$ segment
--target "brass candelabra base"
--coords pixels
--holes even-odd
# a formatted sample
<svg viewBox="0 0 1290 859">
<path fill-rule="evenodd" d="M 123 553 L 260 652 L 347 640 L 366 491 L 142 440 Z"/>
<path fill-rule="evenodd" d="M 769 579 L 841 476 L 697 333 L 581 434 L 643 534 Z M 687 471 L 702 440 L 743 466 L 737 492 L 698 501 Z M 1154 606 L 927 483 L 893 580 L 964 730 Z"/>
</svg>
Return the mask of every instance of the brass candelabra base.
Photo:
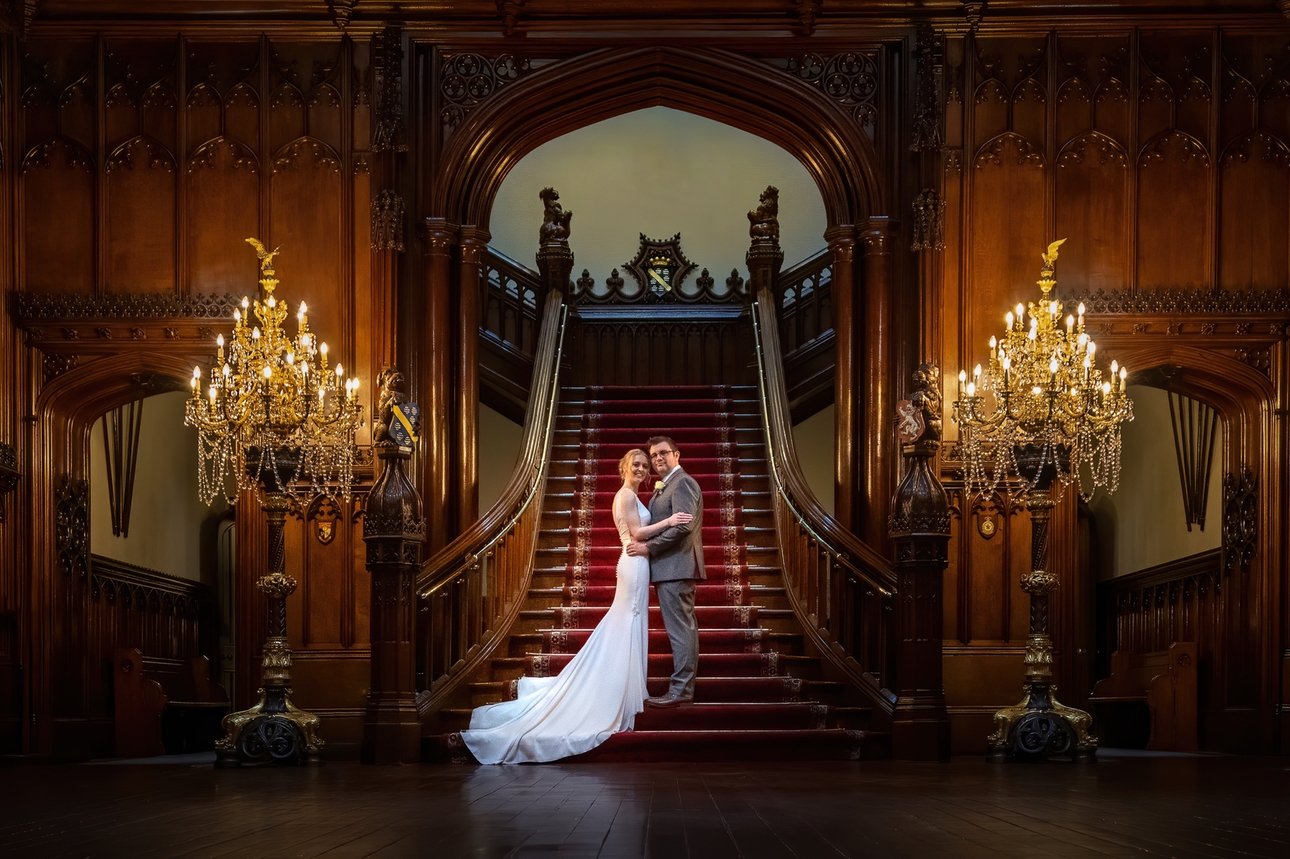
<svg viewBox="0 0 1290 859">
<path fill-rule="evenodd" d="M 250 708 L 227 715 L 223 720 L 224 736 L 215 743 L 217 767 L 234 767 L 246 764 L 302 764 L 321 763 L 320 753 L 324 743 L 317 735 L 319 717 L 292 705 L 290 680 L 291 654 L 286 635 L 286 599 L 297 587 L 296 581 L 283 573 L 283 526 L 288 505 L 285 495 L 275 493 L 267 496 L 264 506 L 269 522 L 270 573 L 257 580 L 257 586 L 267 594 L 269 601 L 269 630 L 262 655 L 262 683 L 259 702 Z"/>
<path fill-rule="evenodd" d="M 1048 570 L 1048 530 L 1054 501 L 1049 490 L 1052 477 L 1041 474 L 1040 485 L 1031 491 L 1027 504 L 1031 517 L 1033 570 L 1021 579 L 1021 587 L 1030 596 L 1030 631 L 1025 658 L 1025 676 L 1022 699 L 1017 705 L 1000 709 L 994 716 L 995 731 L 988 737 L 988 762 L 1002 762 L 1069 756 L 1075 763 L 1095 763 L 1097 739 L 1091 732 L 1092 717 L 1086 712 L 1060 704 L 1056 699 L 1052 672 L 1053 650 L 1049 632 L 1049 595 L 1057 587 L 1057 576 Z"/>
</svg>

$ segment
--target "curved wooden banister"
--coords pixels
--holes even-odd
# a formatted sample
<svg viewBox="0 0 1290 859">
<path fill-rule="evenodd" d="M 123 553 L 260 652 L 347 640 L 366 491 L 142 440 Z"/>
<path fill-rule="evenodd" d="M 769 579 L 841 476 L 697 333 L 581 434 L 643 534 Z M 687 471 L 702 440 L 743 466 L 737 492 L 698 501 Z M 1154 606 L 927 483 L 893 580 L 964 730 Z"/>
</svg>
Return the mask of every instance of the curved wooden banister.
<svg viewBox="0 0 1290 859">
<path fill-rule="evenodd" d="M 772 484 L 772 498 L 786 588 L 792 606 L 808 634 L 833 665 L 886 711 L 890 710 L 894 697 L 885 689 L 891 676 L 888 644 L 892 602 L 898 585 L 890 561 L 845 529 L 822 508 L 801 471 L 795 449 L 773 296 L 762 288 L 753 303 L 752 314 L 759 371 L 759 389 Z"/>
<path fill-rule="evenodd" d="M 554 419 L 558 404 L 560 368 L 567 311 L 561 295 L 553 290 L 547 296 L 534 364 L 520 451 L 514 472 L 497 502 L 472 526 L 423 564 L 415 583 L 419 606 L 417 629 L 419 644 L 419 708 L 423 715 L 439 708 L 470 670 L 491 654 L 495 642 L 514 620 L 528 590 L 540 524 Z"/>
</svg>

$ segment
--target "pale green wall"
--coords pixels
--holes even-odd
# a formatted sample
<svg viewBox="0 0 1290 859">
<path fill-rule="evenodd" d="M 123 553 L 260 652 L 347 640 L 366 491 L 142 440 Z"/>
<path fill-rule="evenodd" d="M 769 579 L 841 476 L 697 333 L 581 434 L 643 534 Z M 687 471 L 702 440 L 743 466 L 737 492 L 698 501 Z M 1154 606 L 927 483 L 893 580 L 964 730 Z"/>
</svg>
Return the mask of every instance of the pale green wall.
<svg viewBox="0 0 1290 859">
<path fill-rule="evenodd" d="M 641 231 L 651 238 L 666 239 L 680 231 L 685 255 L 698 266 L 688 283 L 706 266 L 720 284 L 735 266 L 746 277 L 744 258 L 749 245 L 747 212 L 757 206 L 760 193 L 770 184 L 780 189 L 781 243 L 788 266 L 824 248 L 826 217 L 819 191 L 804 167 L 788 152 L 767 141 L 730 126 L 669 108 L 657 107 L 630 113 L 578 129 L 543 145 L 526 155 L 504 179 L 490 217 L 491 247 L 533 268 L 543 210 L 537 193 L 546 186 L 555 187 L 566 210 L 573 210 L 570 244 L 575 253 L 574 278 L 586 267 L 598 284 L 637 253 Z"/>
<path fill-rule="evenodd" d="M 201 580 L 201 522 L 218 511 L 203 504 L 197 494 L 197 431 L 182 424 L 187 393 L 170 392 L 145 399 L 128 537 L 113 536 L 103 437 L 103 417 L 94 424 L 90 441 L 91 552 L 187 579 Z"/>
<path fill-rule="evenodd" d="M 834 464 L 836 443 L 835 424 L 835 407 L 831 404 L 818 413 L 793 427 L 794 442 L 800 467 L 808 484 L 825 511 L 832 515 L 834 511 Z"/>
<path fill-rule="evenodd" d="M 486 512 L 499 498 L 514 470 L 522 438 L 522 427 L 499 413 L 481 404 L 479 408 L 477 447 L 479 478 L 479 514 Z"/>
<path fill-rule="evenodd" d="M 1097 528 L 1101 578 L 1112 578 L 1220 546 L 1221 539 L 1223 428 L 1221 420 L 1216 435 L 1204 531 L 1195 525 L 1187 531 L 1167 393 L 1157 388 L 1130 385 L 1128 391 L 1134 405 L 1134 420 L 1124 426 L 1122 434 L 1122 467 L 1120 485 L 1114 496 L 1099 490 L 1091 503 Z"/>
</svg>

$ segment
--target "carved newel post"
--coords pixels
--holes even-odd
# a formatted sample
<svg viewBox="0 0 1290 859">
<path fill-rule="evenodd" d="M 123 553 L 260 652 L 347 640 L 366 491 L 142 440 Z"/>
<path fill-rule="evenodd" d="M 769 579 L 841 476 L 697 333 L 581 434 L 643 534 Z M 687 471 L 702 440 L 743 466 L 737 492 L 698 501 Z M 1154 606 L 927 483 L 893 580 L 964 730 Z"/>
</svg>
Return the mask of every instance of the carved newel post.
<svg viewBox="0 0 1290 859">
<path fill-rule="evenodd" d="M 415 452 L 411 442 L 419 432 L 419 421 L 395 409 L 404 402 L 402 374 L 390 368 L 382 372 L 374 435 L 374 450 L 383 467 L 367 497 L 364 522 L 366 564 L 371 576 L 370 632 L 371 644 L 371 679 L 363 734 L 362 761 L 367 764 L 398 764 L 420 762 L 420 723 L 415 697 L 415 582 L 426 532 L 420 496 L 405 474 L 405 464 Z"/>
<path fill-rule="evenodd" d="M 915 371 L 912 397 L 898 405 L 898 434 L 905 463 L 904 475 L 893 496 L 888 527 L 895 555 L 893 567 L 897 578 L 895 682 L 897 698 L 892 720 L 892 750 L 895 760 L 948 760 L 950 755 L 950 726 L 945 703 L 942 672 L 943 620 L 943 573 L 947 565 L 950 524 L 949 499 L 934 470 L 934 460 L 940 446 L 942 425 L 939 370 L 926 362 Z"/>
<path fill-rule="evenodd" d="M 774 297 L 773 307 L 779 308 L 781 297 L 777 286 L 778 276 L 782 266 L 784 255 L 779 243 L 780 230 L 777 218 L 778 210 L 778 189 L 769 185 L 760 196 L 759 207 L 747 213 L 750 224 L 749 231 L 752 242 L 746 256 L 746 263 L 749 274 L 747 294 L 756 298 L 762 289 L 769 290 Z"/>
<path fill-rule="evenodd" d="M 244 763 L 309 764 L 320 763 L 323 741 L 317 737 L 318 716 L 293 706 L 291 699 L 291 655 L 287 635 L 287 599 L 297 588 L 296 579 L 284 573 L 285 519 L 291 505 L 286 490 L 300 470 L 300 449 L 283 447 L 272 451 L 250 448 L 246 457 L 247 473 L 260 484 L 268 529 L 268 573 L 257 580 L 256 586 L 268 596 L 268 631 L 262 653 L 262 685 L 258 692 L 261 700 L 251 708 L 224 716 L 222 726 L 226 734 L 215 743 L 217 767 L 236 767 Z"/>
<path fill-rule="evenodd" d="M 540 228 L 539 248 L 536 257 L 539 272 L 548 293 L 553 290 L 568 298 L 570 291 L 570 276 L 574 263 L 574 255 L 569 245 L 571 211 L 564 211 L 560 203 L 558 192 L 551 188 L 544 188 L 539 195 L 544 205 L 543 223 Z M 538 297 L 538 309 L 540 313 L 545 304 L 545 294 Z"/>
</svg>

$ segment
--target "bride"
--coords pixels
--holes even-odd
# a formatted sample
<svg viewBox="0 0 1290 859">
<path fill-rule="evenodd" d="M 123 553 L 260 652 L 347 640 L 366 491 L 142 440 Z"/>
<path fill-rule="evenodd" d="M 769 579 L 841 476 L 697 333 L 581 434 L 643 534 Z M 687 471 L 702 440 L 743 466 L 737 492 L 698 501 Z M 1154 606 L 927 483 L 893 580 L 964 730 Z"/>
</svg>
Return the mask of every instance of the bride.
<svg viewBox="0 0 1290 859">
<path fill-rule="evenodd" d="M 632 557 L 623 552 L 617 563 L 617 587 L 611 607 L 580 650 L 556 677 L 518 679 L 518 699 L 475 708 L 469 729 L 461 732 L 462 739 L 480 764 L 545 762 L 579 754 L 597 747 L 616 732 L 633 730 L 635 715 L 642 710 L 646 691 L 648 639 L 649 558 Z M 650 514 L 637 495 L 640 485 L 651 473 L 646 452 L 632 449 L 620 460 L 618 468 L 624 483 L 615 496 L 612 510 L 621 545 L 642 541 L 674 525 L 686 524 L 693 517 L 682 512 L 650 525 Z"/>
</svg>

